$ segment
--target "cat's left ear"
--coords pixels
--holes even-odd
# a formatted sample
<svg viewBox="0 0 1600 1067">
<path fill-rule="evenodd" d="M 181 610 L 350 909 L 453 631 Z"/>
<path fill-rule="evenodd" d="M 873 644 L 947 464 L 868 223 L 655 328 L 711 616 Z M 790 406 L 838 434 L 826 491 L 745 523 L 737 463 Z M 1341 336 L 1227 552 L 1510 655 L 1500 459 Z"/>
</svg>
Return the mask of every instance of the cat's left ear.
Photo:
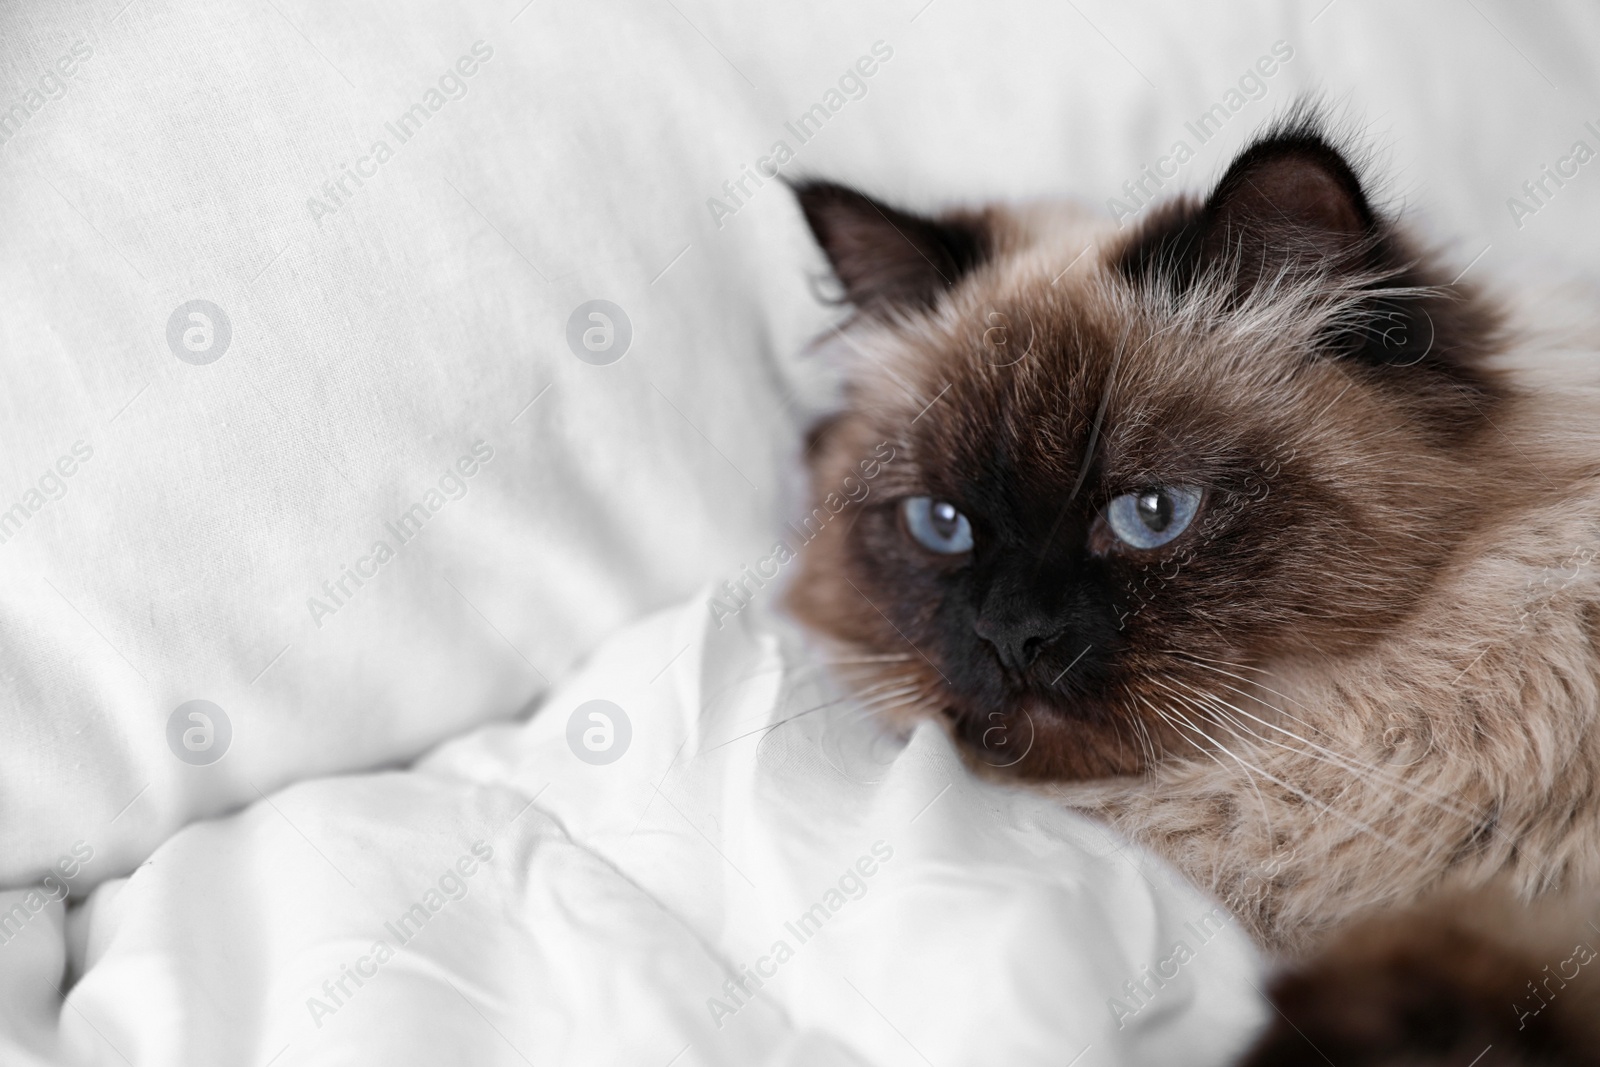
<svg viewBox="0 0 1600 1067">
<path fill-rule="evenodd" d="M 1469 299 L 1432 258 L 1420 252 L 1391 219 L 1373 209 L 1356 168 L 1328 136 L 1315 114 L 1293 113 L 1236 157 L 1206 201 L 1179 201 L 1155 212 L 1116 254 L 1118 270 L 1135 282 L 1183 291 L 1207 278 L 1222 281 L 1241 302 L 1288 281 L 1319 277 L 1334 285 L 1350 279 L 1364 296 L 1324 337 L 1324 350 L 1376 365 L 1431 370 L 1448 394 L 1457 386 L 1480 388 L 1467 366 L 1478 360 L 1495 335 L 1495 315 L 1480 301 Z"/>
<path fill-rule="evenodd" d="M 1312 121 L 1291 119 L 1291 124 L 1270 132 L 1246 148 L 1233 162 L 1204 202 L 1181 201 L 1153 215 L 1121 253 L 1121 270 L 1144 281 L 1160 276 L 1181 288 L 1191 284 L 1204 274 L 1221 273 L 1241 297 L 1286 275 L 1322 270 L 1362 269 L 1381 235 L 1382 223 L 1372 209 L 1355 169 Z"/>
<path fill-rule="evenodd" d="M 1295 129 L 1256 141 L 1233 162 L 1208 199 L 1204 209 L 1200 258 L 1207 265 L 1227 260 L 1236 270 L 1236 286 L 1247 291 L 1285 272 L 1328 267 L 1334 270 L 1363 268 L 1364 253 L 1379 236 L 1379 224 L 1353 167 L 1319 132 Z"/>
<path fill-rule="evenodd" d="M 982 223 L 972 217 L 937 219 L 900 211 L 845 186 L 829 182 L 807 181 L 793 186 L 806 221 L 845 290 L 845 298 L 860 310 L 877 313 L 932 308 L 940 297 L 988 256 L 988 241 Z"/>
</svg>

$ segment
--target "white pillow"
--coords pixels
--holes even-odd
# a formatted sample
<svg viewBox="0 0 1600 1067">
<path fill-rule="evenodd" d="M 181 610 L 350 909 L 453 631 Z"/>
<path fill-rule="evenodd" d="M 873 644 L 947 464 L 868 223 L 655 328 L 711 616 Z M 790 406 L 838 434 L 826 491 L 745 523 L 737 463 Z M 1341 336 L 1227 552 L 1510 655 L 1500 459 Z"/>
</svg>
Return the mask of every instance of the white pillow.
<svg viewBox="0 0 1600 1067">
<path fill-rule="evenodd" d="M 1597 12 L 1579 3 L 1509 16 L 1440 4 L 1295 12 L 1263 1 L 1204 11 L 1178 3 L 825 3 L 765 9 L 719 2 L 207 4 L 194 0 L 139 0 L 0 11 L 0 227 L 0 342 L 0 513 L 0 700 L 10 707 L 0 726 L 0 885 L 37 879 L 81 841 L 94 850 L 76 885 L 126 872 L 185 820 L 231 808 L 296 778 L 407 760 L 438 739 L 523 708 L 609 629 L 765 554 L 780 519 L 796 512 L 799 436 L 826 390 L 793 354 L 829 320 L 805 283 L 820 266 L 785 190 L 758 171 L 788 151 L 781 170 L 850 179 L 914 207 L 989 196 L 1075 193 L 1101 204 L 1161 157 L 1280 40 L 1294 53 L 1183 166 L 1171 186 L 1202 187 L 1253 128 L 1305 87 L 1321 86 L 1371 123 L 1398 194 L 1424 202 L 1485 275 L 1517 253 L 1595 257 L 1564 237 L 1600 207 L 1600 179 L 1573 180 L 1531 217 L 1512 218 L 1507 199 L 1588 133 L 1566 100 L 1596 99 Z M 610 318 L 616 363 L 595 361 L 607 327 L 585 307 L 600 299 L 624 309 Z"/>
</svg>

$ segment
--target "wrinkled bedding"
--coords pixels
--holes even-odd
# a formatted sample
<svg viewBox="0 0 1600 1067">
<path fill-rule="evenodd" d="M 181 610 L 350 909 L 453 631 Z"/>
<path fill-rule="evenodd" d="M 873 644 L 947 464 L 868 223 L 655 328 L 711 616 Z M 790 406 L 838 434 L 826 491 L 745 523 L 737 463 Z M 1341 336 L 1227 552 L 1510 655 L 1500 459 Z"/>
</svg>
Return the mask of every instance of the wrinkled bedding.
<svg viewBox="0 0 1600 1067">
<path fill-rule="evenodd" d="M 65 1062 L 103 1064 L 678 1064 L 1222 1064 L 1261 1019 L 1259 963 L 1238 927 L 1151 856 L 1040 796 L 980 780 L 962 767 L 941 729 L 925 724 L 902 736 L 834 686 L 824 655 L 782 621 L 753 608 L 718 627 L 698 600 L 621 633 L 526 722 L 488 726 L 445 745 L 408 771 L 333 778 L 296 785 L 229 818 L 193 825 L 173 837 L 130 877 L 102 885 L 74 920 L 72 970 L 82 974 L 60 1015 L 59 1054 Z"/>
</svg>

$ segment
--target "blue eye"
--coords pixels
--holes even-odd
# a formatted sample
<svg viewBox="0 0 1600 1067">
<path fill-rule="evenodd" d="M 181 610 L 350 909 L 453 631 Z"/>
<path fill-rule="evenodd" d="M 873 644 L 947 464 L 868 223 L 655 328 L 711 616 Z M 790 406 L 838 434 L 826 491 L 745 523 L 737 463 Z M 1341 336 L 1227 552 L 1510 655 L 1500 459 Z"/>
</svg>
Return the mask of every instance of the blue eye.
<svg viewBox="0 0 1600 1067">
<path fill-rule="evenodd" d="M 1152 487 L 1116 497 L 1110 503 L 1106 512 L 1107 521 L 1113 532 L 1126 545 L 1138 549 L 1153 549 L 1171 542 L 1188 527 L 1199 509 L 1202 493 L 1199 489 L 1180 487 Z"/>
<path fill-rule="evenodd" d="M 956 555 L 972 551 L 974 544 L 970 521 L 951 503 L 925 496 L 904 498 L 900 506 L 902 517 L 908 532 L 924 548 L 939 554 Z"/>
</svg>

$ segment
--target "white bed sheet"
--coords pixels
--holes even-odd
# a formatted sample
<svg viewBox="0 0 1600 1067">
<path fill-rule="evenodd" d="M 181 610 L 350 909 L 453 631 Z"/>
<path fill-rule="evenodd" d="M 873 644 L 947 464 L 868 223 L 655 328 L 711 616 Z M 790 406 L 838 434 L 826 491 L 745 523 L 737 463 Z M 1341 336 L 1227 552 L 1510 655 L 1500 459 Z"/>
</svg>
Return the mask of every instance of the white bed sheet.
<svg viewBox="0 0 1600 1067">
<path fill-rule="evenodd" d="M 942 730 L 926 724 L 902 738 L 834 689 L 816 651 L 786 623 L 753 608 L 719 629 L 699 599 L 619 634 L 529 722 L 485 727 L 430 755 L 413 771 L 304 782 L 225 820 L 196 824 L 175 835 L 129 878 L 104 884 L 74 921 L 80 979 L 60 1016 L 59 1045 L 40 1027 L 40 1051 L 74 1064 L 577 1064 L 1016 1065 L 1223 1064 L 1260 1020 L 1258 963 L 1242 931 L 1162 864 L 1041 796 L 981 780 L 964 770 Z M 581 761 L 567 738 L 570 714 L 598 699 L 624 709 L 632 740 L 606 765 Z M 1142 981 L 1150 994 L 1133 1000 L 1122 982 Z"/>
</svg>

